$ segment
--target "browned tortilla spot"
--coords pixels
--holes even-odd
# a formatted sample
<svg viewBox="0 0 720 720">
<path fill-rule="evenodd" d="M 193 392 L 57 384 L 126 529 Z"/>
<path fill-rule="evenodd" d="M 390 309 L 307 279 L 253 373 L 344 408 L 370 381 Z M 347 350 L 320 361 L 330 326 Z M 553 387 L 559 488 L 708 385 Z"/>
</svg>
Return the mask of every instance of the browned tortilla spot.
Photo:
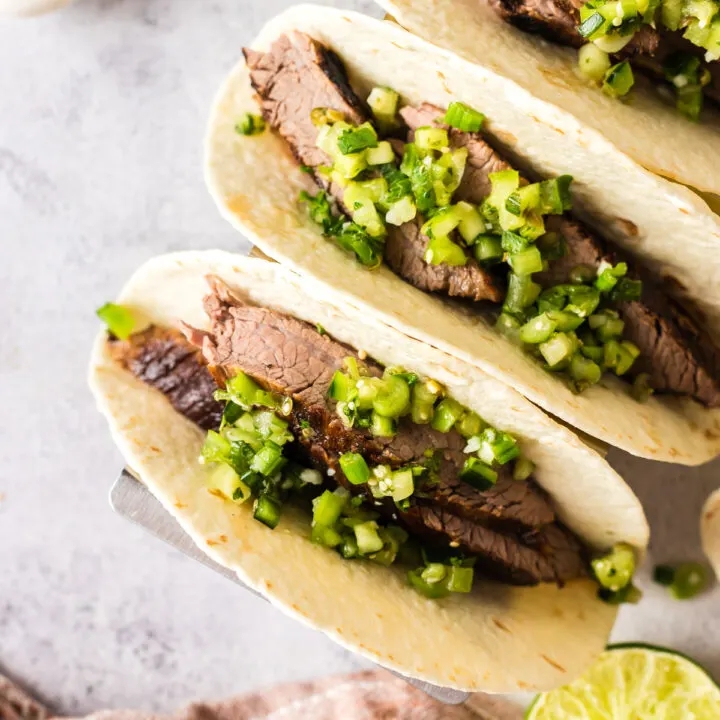
<svg viewBox="0 0 720 720">
<path fill-rule="evenodd" d="M 554 667 L 563 673 L 567 672 L 565 668 L 560 665 L 547 656 L 543 654 L 541 654 L 541 658 L 553 667 Z"/>
<path fill-rule="evenodd" d="M 508 633 L 511 633 L 510 629 L 505 625 L 498 619 L 494 617 L 492 617 L 492 622 L 499 628 L 504 631 Z"/>
<path fill-rule="evenodd" d="M 635 237 L 639 235 L 639 229 L 637 225 L 631 221 L 623 218 L 615 218 L 615 222 L 621 229 L 624 234 L 630 237 Z"/>
</svg>

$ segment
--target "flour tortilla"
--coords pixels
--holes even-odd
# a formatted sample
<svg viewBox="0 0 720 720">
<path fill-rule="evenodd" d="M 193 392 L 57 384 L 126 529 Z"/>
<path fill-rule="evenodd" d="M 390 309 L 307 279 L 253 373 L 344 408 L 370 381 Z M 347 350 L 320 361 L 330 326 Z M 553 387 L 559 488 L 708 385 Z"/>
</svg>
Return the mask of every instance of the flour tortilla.
<svg viewBox="0 0 720 720">
<path fill-rule="evenodd" d="M 105 332 L 100 334 L 93 350 L 89 383 L 126 461 L 205 552 L 290 615 L 326 633 L 342 645 L 403 674 L 453 688 L 496 691 L 539 690 L 564 684 L 583 671 L 603 649 L 617 610 L 595 598 L 596 586 L 589 580 L 574 581 L 562 589 L 547 584 L 533 588 L 516 588 L 478 579 L 471 595 L 456 595 L 438 602 L 428 601 L 407 586 L 403 572 L 364 562 L 351 562 L 309 541 L 309 518 L 287 511 L 274 532 L 252 518 L 250 504 L 238 506 L 210 494 L 205 487 L 208 468 L 197 462 L 205 433 L 174 410 L 167 399 L 113 362 L 108 352 Z M 117 301 L 132 307 L 153 323 L 172 327 L 179 318 L 201 329 L 209 325 L 202 308 L 207 273 L 221 277 L 240 297 L 321 325 L 336 339 L 353 345 L 386 365 L 400 365 L 445 384 L 450 394 L 497 427 L 515 433 L 525 454 L 537 464 L 537 481 L 548 491 L 562 520 L 593 547 L 604 548 L 623 539 L 643 552 L 648 540 L 648 529 L 639 500 L 600 456 L 516 392 L 481 371 L 375 321 L 310 280 L 274 263 L 216 252 L 181 253 L 155 258 L 137 270 Z"/>
<path fill-rule="evenodd" d="M 719 582 L 720 580 L 720 488 L 709 496 L 702 509 L 700 526 L 702 546 L 704 552 L 711 564 Z"/>
<path fill-rule="evenodd" d="M 516 389 L 532 401 L 587 434 L 639 456 L 689 465 L 700 464 L 720 453 L 720 410 L 707 410 L 691 400 L 666 397 L 639 404 L 630 397 L 625 384 L 612 377 L 578 395 L 499 335 L 480 317 L 461 312 L 446 301 L 413 288 L 384 266 L 372 273 L 320 233 L 297 200 L 301 189 L 317 189 L 291 156 L 283 139 L 270 131 L 246 139 L 233 129 L 244 112 L 259 112 L 244 62 L 239 62 L 220 90 L 211 114 L 205 149 L 207 184 L 222 214 L 269 256 L 333 288 L 341 299 L 374 314 L 380 321 L 473 364 Z M 375 85 L 392 85 L 408 103 L 430 102 L 442 107 L 456 99 L 483 110 L 491 119 L 490 130 L 530 158 L 551 157 L 553 166 L 543 168 L 552 173 L 571 172 L 580 183 L 580 194 L 592 186 L 599 194 L 607 184 L 603 200 L 612 213 L 633 219 L 642 230 L 635 240 L 646 258 L 653 256 L 645 229 L 659 230 L 657 222 L 671 235 L 653 236 L 652 247 L 666 245 L 673 232 L 683 238 L 681 255 L 694 256 L 698 273 L 715 265 L 718 277 L 708 297 L 718 299 L 720 249 L 708 234 L 702 244 L 698 238 L 706 223 L 715 224 L 714 216 L 703 216 L 703 203 L 679 185 L 675 196 L 661 189 L 669 183 L 639 168 L 591 130 L 580 127 L 565 114 L 536 99 L 507 80 L 430 45 L 398 27 L 357 14 L 301 5 L 273 19 L 252 46 L 266 51 L 274 39 L 295 29 L 307 33 L 338 53 L 348 69 L 353 86 L 366 93 Z M 716 239 L 720 246 L 720 227 Z"/>
</svg>

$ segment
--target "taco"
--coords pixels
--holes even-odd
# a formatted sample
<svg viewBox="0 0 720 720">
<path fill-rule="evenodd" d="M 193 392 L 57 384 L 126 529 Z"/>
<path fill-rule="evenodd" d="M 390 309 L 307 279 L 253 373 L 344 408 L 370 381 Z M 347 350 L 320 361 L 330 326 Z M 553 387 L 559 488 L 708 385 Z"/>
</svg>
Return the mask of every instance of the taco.
<svg viewBox="0 0 720 720">
<path fill-rule="evenodd" d="M 561 110 L 561 129 L 570 132 L 576 123 L 593 130 L 634 161 L 656 173 L 704 192 L 720 196 L 720 183 L 712 160 L 720 151 L 720 47 L 716 41 L 720 27 L 717 0 L 642 0 L 616 4 L 601 0 L 552 0 L 533 4 L 533 0 L 378 0 L 380 5 L 405 28 L 436 45 L 455 52 Z"/>
<path fill-rule="evenodd" d="M 171 254 L 148 262 L 136 272 L 117 300 L 99 311 L 111 329 L 97 337 L 89 382 L 127 463 L 204 551 L 284 611 L 329 635 L 341 644 L 401 673 L 453 688 L 503 691 L 552 687 L 581 672 L 604 647 L 619 602 L 633 600 L 632 572 L 649 536 L 640 502 L 602 457 L 512 389 L 479 370 L 373 320 L 363 311 L 342 303 L 332 290 L 277 264 L 216 252 Z"/>
<path fill-rule="evenodd" d="M 272 20 L 222 87 L 212 113 L 206 145 L 206 179 L 221 212 L 269 256 L 336 288 L 344 298 L 397 329 L 474 364 L 585 433 L 644 457 L 689 464 L 705 462 L 720 451 L 720 356 L 711 336 L 720 321 L 718 289 L 687 292 L 698 302 L 680 304 L 670 293 L 672 283 L 656 270 L 662 256 L 634 223 L 662 224 L 668 233 L 681 227 L 649 183 L 663 182 L 617 158 L 604 162 L 611 149 L 584 135 L 589 144 L 541 121 L 529 96 L 516 94 L 509 83 L 428 44 L 397 27 L 354 14 L 304 6 Z M 554 167 L 572 170 L 576 182 L 619 188 L 622 201 L 608 191 L 601 200 L 632 213 L 638 253 L 631 255 L 579 219 L 583 209 L 569 191 L 571 176 L 539 176 L 532 161 L 538 153 L 552 154 Z M 682 255 L 699 263 L 710 247 L 697 247 L 685 236 Z M 687 229 L 700 217 L 683 209 Z M 708 257 L 705 270 L 714 274 Z"/>
</svg>

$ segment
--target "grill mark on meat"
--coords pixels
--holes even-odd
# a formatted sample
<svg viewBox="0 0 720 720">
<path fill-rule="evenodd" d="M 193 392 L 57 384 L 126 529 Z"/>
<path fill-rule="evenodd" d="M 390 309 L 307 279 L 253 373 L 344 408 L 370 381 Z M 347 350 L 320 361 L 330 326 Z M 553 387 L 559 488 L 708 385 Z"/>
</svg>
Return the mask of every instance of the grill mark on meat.
<svg viewBox="0 0 720 720">
<path fill-rule="evenodd" d="M 633 377 L 642 372 L 648 373 L 653 387 L 659 392 L 688 395 L 711 407 L 720 406 L 720 354 L 711 341 L 678 303 L 667 297 L 650 274 L 634 265 L 633 260 L 607 245 L 580 222 L 568 216 L 546 216 L 547 231 L 559 232 L 566 239 L 568 251 L 565 257 L 552 261 L 548 271 L 534 275 L 534 279 L 545 287 L 568 282 L 570 271 L 578 265 L 589 265 L 597 269 L 602 262 L 627 262 L 630 269 L 629 276 L 643 280 L 643 296 L 640 301 L 620 304 L 619 309 L 626 323 L 625 337 L 639 347 L 641 354 L 628 375 Z M 512 168 L 476 133 L 466 133 L 450 128 L 449 133 L 451 147 L 468 147 L 468 166 L 473 166 L 473 171 L 464 175 L 458 193 L 463 200 L 479 205 L 491 191 L 488 173 Z M 427 124 L 443 128 L 442 111 L 427 103 L 415 108 L 407 107 L 402 110 L 403 118 L 412 131 Z"/>
<path fill-rule="evenodd" d="M 425 450 L 431 448 L 437 451 L 440 463 L 438 484 L 423 487 L 416 495 L 421 507 L 435 508 L 449 521 L 448 530 L 429 528 L 422 518 L 425 510 L 414 510 L 415 515 L 400 513 L 390 499 L 382 501 L 377 509 L 388 518 L 395 516 L 416 534 L 448 543 L 462 527 L 466 532 L 456 540 L 466 549 L 474 536 L 471 528 L 479 526 L 492 537 L 509 532 L 508 539 L 499 541 L 502 548 L 524 543 L 533 549 L 528 557 L 542 556 L 543 560 L 525 561 L 516 567 L 516 558 L 526 558 L 526 550 L 516 550 L 502 569 L 502 549 L 486 561 L 486 571 L 499 573 L 513 582 L 534 583 L 547 580 L 561 582 L 568 579 L 571 565 L 563 558 L 574 546 L 577 556 L 575 577 L 585 572 L 579 544 L 556 543 L 556 548 L 543 539 L 554 526 L 555 516 L 547 496 L 532 480 L 521 482 L 511 480 L 510 467 L 501 468 L 497 484 L 488 491 L 480 492 L 459 479 L 458 474 L 464 463 L 464 440 L 457 432 L 442 433 L 402 418 L 394 438 L 375 438 L 364 430 L 344 426 L 327 397 L 327 391 L 333 374 L 351 350 L 297 319 L 242 303 L 218 279 L 212 279 L 213 292 L 206 300 L 206 309 L 211 319 L 211 331 L 206 333 L 186 328 L 185 332 L 192 342 L 200 345 L 214 375 L 221 382 L 241 369 L 263 386 L 293 396 L 293 411 L 289 419 L 291 429 L 305 453 L 320 470 L 334 470 L 333 479 L 356 494 L 363 493 L 374 501 L 367 487 L 351 485 L 340 468 L 339 459 L 344 452 L 361 452 L 370 464 L 387 464 L 396 467 L 425 460 Z M 322 358 L 329 368 L 324 372 L 308 358 Z M 370 363 L 371 373 L 380 374 L 380 366 Z M 314 434 L 309 438 L 301 431 L 309 426 Z"/>
<path fill-rule="evenodd" d="M 331 164 L 331 158 L 315 145 L 318 130 L 311 122 L 311 111 L 318 107 L 327 107 L 342 112 L 348 121 L 358 125 L 372 119 L 363 102 L 353 92 L 342 64 L 336 55 L 305 34 L 294 32 L 276 39 L 268 53 L 244 49 L 252 84 L 259 96 L 262 113 L 267 122 L 285 139 L 298 162 L 313 169 L 315 182 L 330 193 L 347 214 L 343 200 L 343 189 L 317 172 L 317 167 Z M 472 257 L 466 265 L 457 267 L 433 265 L 425 262 L 424 253 L 428 240 L 420 231 L 421 222 L 417 219 L 399 227 L 389 226 L 385 256 L 391 269 L 422 290 L 475 300 L 500 302 L 504 295 L 503 283 L 499 278 L 483 269 Z"/>
<path fill-rule="evenodd" d="M 177 331 L 152 326 L 143 331 L 132 335 L 128 340 L 110 339 L 109 346 L 112 358 L 141 381 L 155 388 L 164 394 L 176 410 L 205 430 L 219 428 L 223 410 L 222 404 L 214 400 L 213 393 L 217 386 L 204 363 L 201 353 Z"/>
</svg>

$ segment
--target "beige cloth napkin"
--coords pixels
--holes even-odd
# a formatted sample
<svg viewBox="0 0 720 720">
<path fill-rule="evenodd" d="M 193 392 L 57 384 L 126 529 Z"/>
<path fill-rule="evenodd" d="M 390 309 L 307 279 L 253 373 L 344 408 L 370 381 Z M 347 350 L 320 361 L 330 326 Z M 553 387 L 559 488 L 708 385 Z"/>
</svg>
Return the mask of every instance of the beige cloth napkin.
<svg viewBox="0 0 720 720">
<path fill-rule="evenodd" d="M 217 702 L 193 704 L 172 715 L 158 715 L 129 710 L 107 710 L 94 713 L 83 720 L 522 720 L 521 710 L 503 700 L 482 694 L 474 694 L 466 704 L 455 706 L 442 704 L 400 679 L 382 670 L 374 670 L 347 676 L 330 677 L 308 682 L 289 684 Z M 0 676 L 0 720 L 48 720 L 53 717 L 52 712 L 7 679 Z"/>
</svg>

